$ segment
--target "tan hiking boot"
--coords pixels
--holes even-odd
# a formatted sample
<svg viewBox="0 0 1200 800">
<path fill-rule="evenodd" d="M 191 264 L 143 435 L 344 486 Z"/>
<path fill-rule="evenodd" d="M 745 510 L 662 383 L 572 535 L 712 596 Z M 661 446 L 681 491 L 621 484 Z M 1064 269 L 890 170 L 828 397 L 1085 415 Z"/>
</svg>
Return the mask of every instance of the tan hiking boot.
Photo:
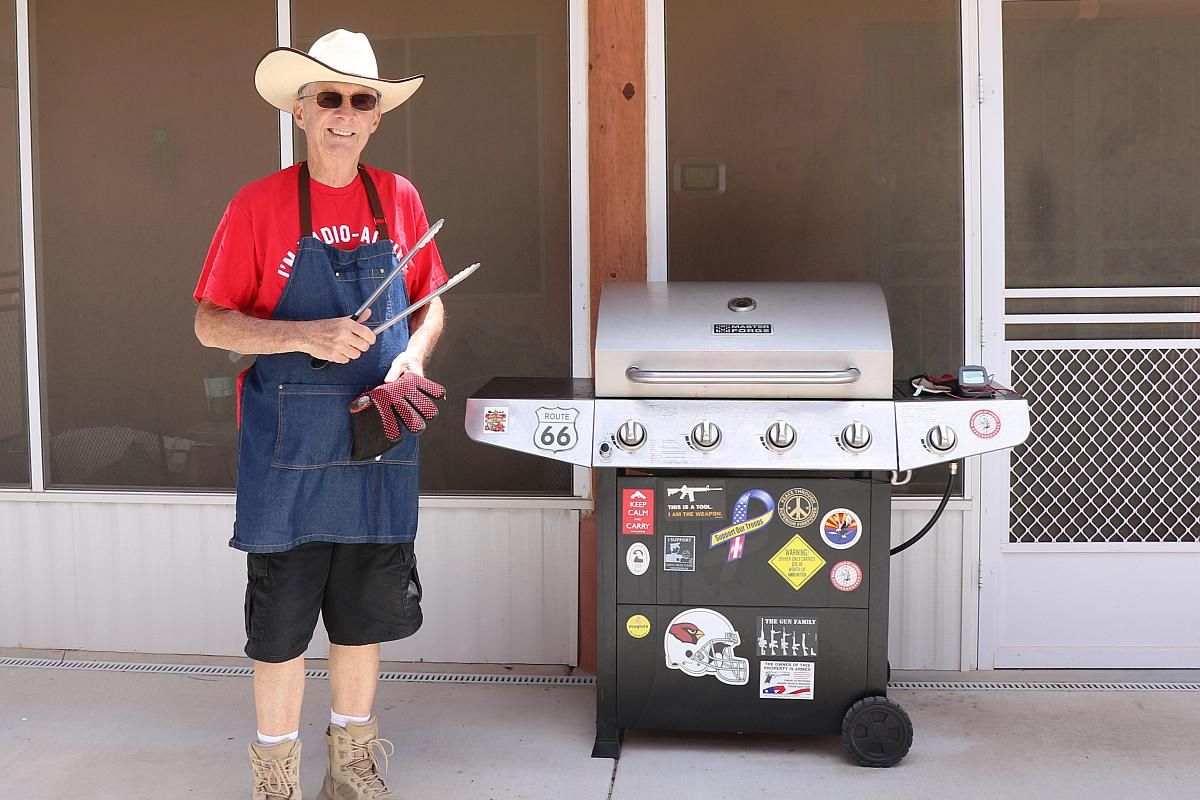
<svg viewBox="0 0 1200 800">
<path fill-rule="evenodd" d="M 326 737 L 329 753 L 329 769 L 318 800 L 399 800 L 398 796 L 389 791 L 383 779 L 380 768 L 380 759 L 384 763 L 382 772 L 386 772 L 388 759 L 395 751 L 391 742 L 378 736 L 378 721 L 374 716 L 362 725 L 351 723 L 345 729 L 331 724 L 327 730 Z"/>
<path fill-rule="evenodd" d="M 255 780 L 252 798 L 256 800 L 302 800 L 299 778 L 301 754 L 301 744 L 299 740 L 283 742 L 272 746 L 261 745 L 257 742 L 251 742 L 249 752 Z"/>
</svg>

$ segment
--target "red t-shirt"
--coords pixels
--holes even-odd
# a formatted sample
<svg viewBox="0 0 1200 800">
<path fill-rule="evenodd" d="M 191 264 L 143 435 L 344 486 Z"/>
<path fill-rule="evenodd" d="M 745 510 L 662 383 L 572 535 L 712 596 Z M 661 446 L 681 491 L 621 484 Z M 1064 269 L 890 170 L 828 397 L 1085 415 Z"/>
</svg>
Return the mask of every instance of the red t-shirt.
<svg viewBox="0 0 1200 800">
<path fill-rule="evenodd" d="M 298 164 L 243 187 L 230 202 L 215 234 L 193 297 L 261 318 L 271 317 L 288 281 L 299 238 Z M 379 238 L 362 182 L 358 178 L 345 187 L 333 188 L 311 180 L 313 234 L 328 244 L 348 251 Z M 418 193 L 407 178 L 366 166 L 376 186 L 398 254 L 403 254 L 429 227 Z M 448 281 L 435 242 L 428 243 L 405 268 L 404 278 L 410 302 L 415 302 Z"/>
</svg>

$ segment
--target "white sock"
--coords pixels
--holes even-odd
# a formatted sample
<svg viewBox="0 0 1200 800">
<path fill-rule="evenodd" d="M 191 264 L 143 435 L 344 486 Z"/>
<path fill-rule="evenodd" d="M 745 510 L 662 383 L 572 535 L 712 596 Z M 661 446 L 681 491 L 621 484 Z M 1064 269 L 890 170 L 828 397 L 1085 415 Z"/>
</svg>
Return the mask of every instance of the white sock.
<svg viewBox="0 0 1200 800">
<path fill-rule="evenodd" d="M 370 715 L 362 717 L 343 715 L 331 709 L 331 715 L 330 720 L 332 725 L 346 728 L 349 723 L 359 724 L 359 725 L 367 723 L 370 719 Z"/>
<path fill-rule="evenodd" d="M 266 746 L 271 746 L 276 745 L 285 741 L 294 741 L 298 739 L 299 735 L 299 730 L 279 736 L 269 736 L 265 735 L 260 731 L 257 732 L 257 737 L 259 744 Z"/>
</svg>

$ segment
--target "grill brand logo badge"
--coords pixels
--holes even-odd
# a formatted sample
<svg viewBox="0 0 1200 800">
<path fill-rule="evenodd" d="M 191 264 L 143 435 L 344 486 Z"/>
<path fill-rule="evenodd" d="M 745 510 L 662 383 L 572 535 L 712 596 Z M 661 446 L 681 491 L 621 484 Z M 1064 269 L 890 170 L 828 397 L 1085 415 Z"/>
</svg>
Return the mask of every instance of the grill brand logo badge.
<svg viewBox="0 0 1200 800">
<path fill-rule="evenodd" d="M 538 424 L 533 436 L 536 448 L 554 453 L 571 450 L 578 444 L 579 438 L 575 423 L 580 411 L 572 408 L 543 408 L 536 410 Z"/>
<path fill-rule="evenodd" d="M 766 323 L 714 323 L 712 327 L 714 335 L 773 335 L 773 328 L 772 324 Z"/>
<path fill-rule="evenodd" d="M 647 488 L 624 488 L 622 492 L 622 510 L 621 535 L 654 535 L 654 490 Z"/>
</svg>

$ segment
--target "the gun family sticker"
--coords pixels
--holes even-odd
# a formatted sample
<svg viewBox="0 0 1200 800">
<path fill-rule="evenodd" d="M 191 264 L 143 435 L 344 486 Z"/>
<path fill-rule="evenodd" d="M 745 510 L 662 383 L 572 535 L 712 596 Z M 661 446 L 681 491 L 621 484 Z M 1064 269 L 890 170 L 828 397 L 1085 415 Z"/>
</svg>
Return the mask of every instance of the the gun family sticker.
<svg viewBox="0 0 1200 800">
<path fill-rule="evenodd" d="M 483 431 L 484 434 L 507 434 L 509 429 L 508 414 L 508 407 L 485 407 L 483 413 L 484 420 Z"/>
<path fill-rule="evenodd" d="M 836 549 L 848 549 L 857 543 L 862 533 L 863 527 L 859 516 L 848 508 L 835 508 L 828 512 L 822 519 L 820 529 L 822 540 L 830 547 Z"/>
<path fill-rule="evenodd" d="M 641 542 L 636 542 L 631 544 L 627 551 L 626 558 L 627 567 L 632 574 L 636 576 L 640 576 L 646 573 L 650 565 L 650 554 L 649 550 L 645 544 Z"/>
<path fill-rule="evenodd" d="M 664 537 L 663 571 L 695 571 L 695 536 L 672 536 L 668 535 Z"/>
<path fill-rule="evenodd" d="M 543 407 L 536 410 L 537 424 L 534 434 L 534 444 L 539 449 L 555 453 L 571 450 L 578 444 L 579 438 L 575 423 L 579 413 L 578 409 L 566 408 L 547 408 Z"/>
<path fill-rule="evenodd" d="M 622 493 L 621 529 L 622 535 L 654 535 L 654 490 L 649 488 L 623 488 Z"/>
<path fill-rule="evenodd" d="M 806 489 L 798 487 L 787 490 L 780 498 L 778 502 L 778 515 L 785 524 L 795 528 L 803 528 L 815 522 L 819 513 L 819 504 L 814 494 Z"/>
<path fill-rule="evenodd" d="M 637 614 L 628 618 L 626 625 L 627 633 L 632 637 L 638 639 L 646 638 L 651 631 L 651 623 L 645 615 Z"/>
<path fill-rule="evenodd" d="M 664 634 L 665 663 L 668 668 L 678 670 L 691 677 L 713 676 L 723 683 L 731 685 L 746 685 L 749 680 L 749 660 L 736 655 L 735 648 L 741 644 L 740 636 L 725 616 L 711 609 L 695 608 L 680 613 L 672 619 Z"/>
<path fill-rule="evenodd" d="M 815 658 L 818 654 L 817 649 L 818 622 L 816 618 L 760 617 L 757 644 L 757 656 L 762 657 L 774 657 L 778 658 L 799 657 Z"/>
<path fill-rule="evenodd" d="M 827 561 L 799 535 L 795 534 L 768 562 L 784 579 L 793 589 L 798 590 L 823 568 Z"/>
<path fill-rule="evenodd" d="M 759 699 L 812 700 L 814 695 L 815 662 L 808 662 L 765 660 L 760 662 Z"/>
<path fill-rule="evenodd" d="M 835 563 L 831 570 L 830 576 L 833 586 L 837 589 L 844 592 L 852 592 L 861 586 L 863 579 L 863 569 L 854 561 L 845 560 Z"/>
<path fill-rule="evenodd" d="M 728 543 L 729 549 L 726 560 L 730 562 L 740 559 L 744 552 L 745 536 L 761 529 L 768 524 L 775 512 L 775 502 L 771 495 L 760 489 L 752 489 L 742 494 L 735 503 L 731 521 L 734 524 L 710 534 L 709 549 L 714 549 Z M 765 511 L 753 517 L 750 516 L 750 501 L 756 501 L 765 507 Z"/>
<path fill-rule="evenodd" d="M 983 409 L 973 413 L 969 421 L 969 427 L 972 433 L 979 438 L 990 439 L 997 435 L 1001 429 L 1001 422 L 999 416 L 994 412 L 988 409 Z"/>
<path fill-rule="evenodd" d="M 664 516 L 668 519 L 711 519 L 722 520 L 726 518 L 725 488 L 722 482 L 712 481 L 702 484 L 669 482 L 664 483 L 666 496 L 664 500 Z"/>
</svg>

